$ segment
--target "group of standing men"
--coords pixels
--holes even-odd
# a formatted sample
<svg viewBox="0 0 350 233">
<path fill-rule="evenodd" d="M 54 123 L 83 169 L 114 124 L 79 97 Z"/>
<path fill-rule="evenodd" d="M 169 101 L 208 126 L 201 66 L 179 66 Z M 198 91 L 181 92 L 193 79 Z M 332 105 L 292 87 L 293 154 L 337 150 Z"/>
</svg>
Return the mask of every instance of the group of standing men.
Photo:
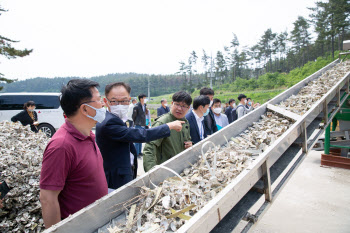
<svg viewBox="0 0 350 233">
<path fill-rule="evenodd" d="M 99 84 L 93 81 L 84 79 L 72 79 L 62 88 L 60 103 L 66 117 L 66 121 L 50 140 L 44 152 L 40 180 L 40 197 L 44 222 L 46 228 L 58 222 L 104 196 L 108 193 L 108 188 L 115 189 L 127 183 L 136 177 L 137 165 L 137 154 L 134 143 L 149 142 L 163 138 L 167 141 L 170 136 L 188 135 L 180 141 L 175 141 L 176 145 L 182 142 L 182 146 L 174 146 L 172 156 L 191 146 L 189 130 L 182 126 L 185 122 L 184 115 L 178 113 L 186 103 L 190 104 L 192 100 L 189 94 L 181 91 L 173 95 L 173 106 L 181 106 L 181 108 L 173 107 L 167 119 L 162 120 L 163 124 L 159 124 L 152 128 L 148 129 L 141 127 L 128 127 L 125 123 L 128 119 L 131 87 L 127 84 L 120 82 L 110 84 L 105 87 L 105 98 L 102 98 L 98 90 Z M 92 131 L 92 127 L 96 127 L 96 138 Z M 151 149 L 158 151 L 157 144 Z M 155 152 L 154 157 L 160 157 Z M 138 125 L 137 119 L 134 125 Z"/>
<path fill-rule="evenodd" d="M 191 109 L 192 99 L 188 92 L 180 91 L 172 96 L 171 108 L 167 107 L 167 102 L 163 100 L 159 116 L 152 128 L 146 128 L 145 118 L 139 111 L 146 112 L 145 96 L 139 96 L 140 102 L 134 106 L 130 107 L 130 98 L 131 88 L 127 83 L 117 82 L 105 86 L 105 95 L 103 99 L 98 91 L 99 83 L 84 79 L 73 79 L 62 87 L 60 103 L 67 118 L 65 122 L 50 140 L 44 152 L 40 181 L 40 197 L 44 222 L 47 228 L 97 200 L 107 194 L 109 189 L 116 189 L 129 182 L 137 176 L 137 157 L 141 152 L 141 143 L 146 142 L 143 152 L 143 162 L 144 170 L 147 171 L 162 163 L 196 143 L 219 130 L 228 121 L 226 115 L 222 114 L 221 104 L 220 100 L 214 98 L 214 91 L 209 88 L 203 88 L 193 102 L 193 109 Z M 135 127 L 128 127 L 125 122 L 129 121 L 131 116 Z M 96 136 L 90 131 L 96 126 Z M 131 115 L 129 109 L 133 110 Z"/>
<path fill-rule="evenodd" d="M 254 103 L 251 98 L 247 98 L 247 96 L 243 94 L 240 94 L 238 97 L 239 103 L 237 106 L 234 99 L 230 99 L 228 103 L 226 103 L 227 105 L 225 109 L 225 115 L 227 116 L 229 124 L 230 123 L 231 123 L 247 114 L 256 108 L 260 106 L 259 102 L 254 104 Z"/>
</svg>

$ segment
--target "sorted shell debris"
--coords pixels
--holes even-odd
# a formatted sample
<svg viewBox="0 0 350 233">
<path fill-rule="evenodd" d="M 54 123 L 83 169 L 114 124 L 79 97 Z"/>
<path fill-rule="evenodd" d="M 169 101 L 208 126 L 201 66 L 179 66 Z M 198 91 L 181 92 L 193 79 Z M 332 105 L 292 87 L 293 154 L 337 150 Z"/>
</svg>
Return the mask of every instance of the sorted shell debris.
<svg viewBox="0 0 350 233">
<path fill-rule="evenodd" d="M 3 207 L 0 211 L 0 226 L 1 232 L 39 232 L 45 229 L 41 213 L 41 207 L 39 199 L 39 182 L 42 160 L 42 156 L 49 139 L 43 132 L 36 133 L 32 132 L 29 125 L 24 127 L 19 123 L 5 121 L 0 123 L 0 182 L 5 181 L 9 185 L 10 190 L 4 198 L 3 203 Z"/>
<path fill-rule="evenodd" d="M 216 146 L 210 141 L 204 143 L 202 149 L 210 146 L 207 152 L 202 154 L 197 162 L 189 167 L 184 169 L 181 174 L 167 179 L 152 189 L 145 186 L 141 187 L 140 191 L 140 195 L 133 198 L 126 203 L 121 203 L 114 207 L 113 211 L 126 210 L 119 218 L 113 220 L 108 224 L 98 230 L 99 233 L 106 232 L 110 233 L 123 232 L 175 232 L 201 209 L 243 171 L 251 164 L 255 157 L 264 151 L 294 123 L 283 117 L 281 117 L 271 112 L 267 112 L 259 122 L 255 122 L 243 132 L 229 141 L 223 146 Z M 170 169 L 159 165 L 165 169 Z"/>
<path fill-rule="evenodd" d="M 339 80 L 343 78 L 346 73 L 350 71 L 350 59 L 340 63 L 336 65 L 331 69 L 328 70 L 324 73 L 318 78 L 310 82 L 304 87 L 301 89 L 297 95 L 293 95 L 279 104 L 276 105 L 287 110 L 295 113 L 301 115 L 305 114 L 317 101 L 333 87 L 334 87 Z"/>
</svg>

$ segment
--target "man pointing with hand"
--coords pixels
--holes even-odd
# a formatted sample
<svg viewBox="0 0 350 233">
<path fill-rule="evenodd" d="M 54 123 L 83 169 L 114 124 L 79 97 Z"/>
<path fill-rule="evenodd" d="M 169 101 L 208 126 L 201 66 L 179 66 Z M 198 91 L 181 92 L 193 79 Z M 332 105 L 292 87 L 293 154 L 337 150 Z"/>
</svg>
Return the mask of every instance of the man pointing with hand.
<svg viewBox="0 0 350 233">
<path fill-rule="evenodd" d="M 170 136 L 153 141 L 147 143 L 145 147 L 143 152 L 144 156 L 143 159 L 144 169 L 146 172 L 156 165 L 158 165 L 166 161 L 179 153 L 192 146 L 189 123 L 185 117 L 192 102 L 191 96 L 187 92 L 181 91 L 174 94 L 172 98 L 172 104 L 170 112 L 167 113 L 158 118 L 153 126 L 161 126 L 170 122 L 175 122 L 179 120 L 182 124 L 182 129 L 177 131 L 171 130 Z"/>
<path fill-rule="evenodd" d="M 140 143 L 147 142 L 170 136 L 172 131 L 181 132 L 183 121 L 175 121 L 156 127 L 150 129 L 138 128 L 128 128 L 125 123 L 128 119 L 128 112 L 130 101 L 130 95 L 131 89 L 128 84 L 121 82 L 116 82 L 108 85 L 105 88 L 105 95 L 104 102 L 108 109 L 104 121 L 96 125 L 96 141 L 103 157 L 103 165 L 109 189 L 116 189 L 136 178 L 137 166 L 137 154 L 133 143 Z"/>
</svg>

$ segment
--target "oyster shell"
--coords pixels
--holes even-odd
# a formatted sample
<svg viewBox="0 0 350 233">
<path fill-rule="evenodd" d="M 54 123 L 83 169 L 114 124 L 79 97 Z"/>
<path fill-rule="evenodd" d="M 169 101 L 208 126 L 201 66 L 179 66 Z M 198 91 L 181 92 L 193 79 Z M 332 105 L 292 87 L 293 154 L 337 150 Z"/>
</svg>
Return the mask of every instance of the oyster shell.
<svg viewBox="0 0 350 233">
<path fill-rule="evenodd" d="M 295 113 L 301 115 L 305 114 L 317 101 L 333 87 L 334 87 L 339 80 L 344 77 L 345 74 L 350 71 L 350 59 L 340 63 L 336 65 L 332 68 L 323 73 L 320 77 L 310 82 L 304 87 L 301 89 L 297 95 L 293 95 L 279 104 L 276 105 L 287 110 Z"/>
<path fill-rule="evenodd" d="M 43 132 L 36 133 L 32 132 L 29 125 L 24 127 L 19 123 L 5 121 L 0 123 L 0 182 L 5 180 L 11 189 L 5 197 L 3 203 L 4 207 L 0 211 L 0 226 L 1 232 L 39 232 L 45 229 L 41 213 L 41 207 L 39 199 L 39 180 L 41 169 L 42 156 L 49 139 Z"/>
<path fill-rule="evenodd" d="M 156 189 L 152 189 L 145 187 L 141 187 L 140 201 L 137 205 L 137 215 L 141 217 L 140 225 L 132 229 L 136 232 L 148 232 L 152 229 L 158 232 L 176 231 L 201 209 L 243 171 L 252 163 L 252 156 L 261 154 L 270 145 L 290 127 L 294 123 L 287 119 L 279 116 L 271 112 L 267 112 L 267 114 L 262 116 L 260 121 L 255 123 L 245 131 L 229 141 L 224 146 L 212 146 L 204 155 L 200 156 L 198 161 L 190 167 L 184 169 L 180 175 L 182 179 L 176 176 L 166 179 Z M 126 223 L 121 222 L 117 227 L 127 233 Z M 158 198 L 156 192 L 156 190 L 162 190 Z M 145 210 L 141 209 L 144 204 L 149 207 Z M 155 203 L 152 207 L 151 203 Z M 104 232 L 100 229 L 99 232 Z"/>
</svg>

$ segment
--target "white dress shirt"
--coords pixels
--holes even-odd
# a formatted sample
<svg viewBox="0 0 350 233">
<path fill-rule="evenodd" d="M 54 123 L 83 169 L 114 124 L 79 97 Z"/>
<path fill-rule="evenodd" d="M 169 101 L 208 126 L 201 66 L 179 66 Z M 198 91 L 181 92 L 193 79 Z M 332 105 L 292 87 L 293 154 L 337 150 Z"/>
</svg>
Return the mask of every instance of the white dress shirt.
<svg viewBox="0 0 350 233">
<path fill-rule="evenodd" d="M 199 130 L 200 136 L 201 141 L 204 137 L 204 130 L 203 123 L 204 117 L 202 116 L 203 117 L 198 117 L 198 116 L 194 111 L 193 109 L 192 111 L 196 119 L 197 125 Z"/>
<path fill-rule="evenodd" d="M 132 121 L 133 107 L 134 109 L 135 105 L 131 103 L 129 106 L 127 117 L 129 118 L 127 119 Z"/>
</svg>

